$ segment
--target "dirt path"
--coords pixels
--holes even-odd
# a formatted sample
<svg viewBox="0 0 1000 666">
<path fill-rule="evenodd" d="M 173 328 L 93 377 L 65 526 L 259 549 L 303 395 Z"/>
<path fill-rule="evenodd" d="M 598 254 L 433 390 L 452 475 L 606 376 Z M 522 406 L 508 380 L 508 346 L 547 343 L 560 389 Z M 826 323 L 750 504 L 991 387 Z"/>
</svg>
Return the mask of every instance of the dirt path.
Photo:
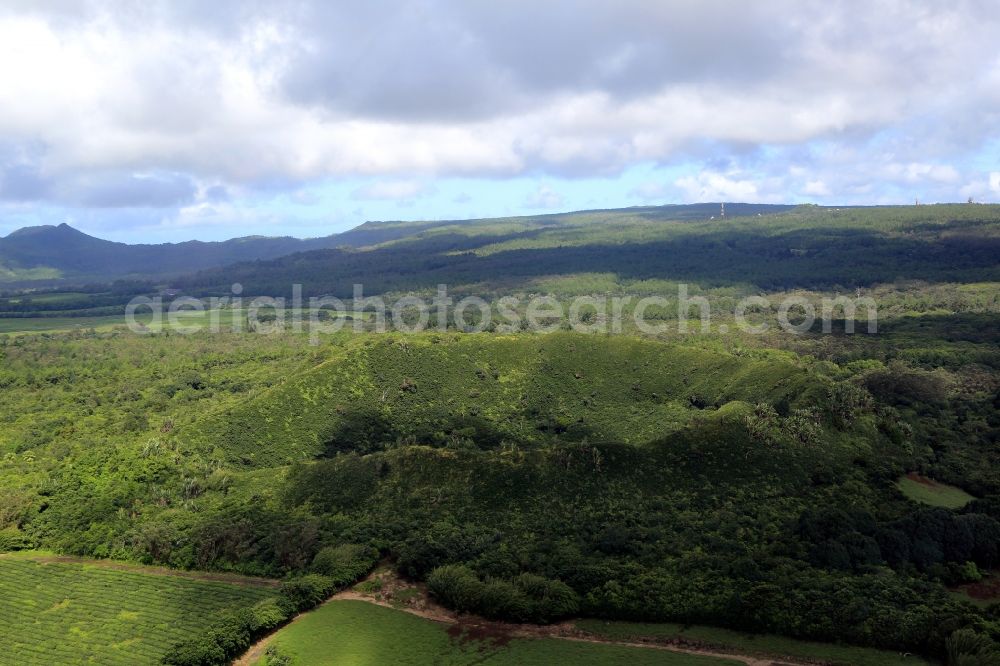
<svg viewBox="0 0 1000 666">
<path fill-rule="evenodd" d="M 156 566 L 141 565 L 118 561 L 50 554 L 31 554 L 23 552 L 0 554 L 0 559 L 17 559 L 30 561 L 42 564 L 59 563 L 80 564 L 92 567 L 121 571 L 181 578 L 200 581 L 219 582 L 245 586 L 277 588 L 282 582 L 278 580 L 219 572 L 188 571 Z"/>
<path fill-rule="evenodd" d="M 550 625 L 515 624 L 491 621 L 475 616 L 457 614 L 431 601 L 422 587 L 404 584 L 390 573 L 376 572 L 369 576 L 364 583 L 378 579 L 381 584 L 379 591 L 372 593 L 349 589 L 336 594 L 322 605 L 345 600 L 361 601 L 401 611 L 455 628 L 448 632 L 456 637 L 467 636 L 478 638 L 507 641 L 512 638 L 548 638 L 658 650 L 738 661 L 747 666 L 815 666 L 815 662 L 766 658 L 730 652 L 683 643 L 622 641 L 604 638 L 583 632 L 571 621 Z M 277 631 L 259 640 L 231 666 L 252 666 L 261 658 Z M 403 588 L 420 590 L 420 594 L 407 598 L 405 603 L 393 602 L 394 594 Z M 294 617 L 290 624 L 298 621 L 310 612 Z"/>
</svg>

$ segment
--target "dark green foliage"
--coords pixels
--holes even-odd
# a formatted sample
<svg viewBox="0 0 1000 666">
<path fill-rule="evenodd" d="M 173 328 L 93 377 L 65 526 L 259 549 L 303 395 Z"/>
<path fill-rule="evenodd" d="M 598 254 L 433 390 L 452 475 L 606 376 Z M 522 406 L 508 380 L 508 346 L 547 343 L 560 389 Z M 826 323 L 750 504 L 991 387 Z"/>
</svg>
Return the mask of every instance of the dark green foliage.
<svg viewBox="0 0 1000 666">
<path fill-rule="evenodd" d="M 280 589 L 280 604 L 287 610 L 289 615 L 315 606 L 329 596 L 336 587 L 333 578 L 319 574 L 307 574 L 284 582 Z"/>
<path fill-rule="evenodd" d="M 995 295 L 977 286 L 974 314 L 927 314 L 947 308 L 953 285 L 894 292 L 902 300 L 928 298 L 922 315 L 889 319 L 887 337 L 811 336 L 728 339 L 704 336 L 666 343 L 620 336 L 446 334 L 337 337 L 314 349 L 300 335 L 128 336 L 116 333 L 0 337 L 0 535 L 65 552 L 288 578 L 283 593 L 178 648 L 176 659 L 207 663 L 365 572 L 380 553 L 414 580 L 436 579 L 441 598 L 495 618 L 546 621 L 572 614 L 632 620 L 694 622 L 829 641 L 849 642 L 944 657 L 946 639 L 962 628 L 996 639 L 997 616 L 949 596 L 944 585 L 970 581 L 997 564 L 1000 527 L 996 344 L 988 333 Z M 904 498 L 894 481 L 910 471 L 959 486 L 979 498 L 958 511 L 929 509 Z M 953 342 L 944 337 L 954 322 L 961 324 Z"/>
<path fill-rule="evenodd" d="M 573 615 L 579 611 L 579 597 L 566 583 L 526 573 L 509 580 L 490 578 L 480 580 L 473 571 L 462 565 L 446 565 L 433 570 L 427 578 L 428 587 L 433 595 L 448 606 L 460 611 L 480 614 L 485 617 L 520 622 L 535 622 L 545 623 Z"/>
<path fill-rule="evenodd" d="M 4 529 L 0 529 L 0 553 L 27 549 L 32 547 L 31 541 L 27 535 L 15 528 L 8 528 Z"/>
<path fill-rule="evenodd" d="M 994 666 L 1000 663 L 1000 644 L 986 636 L 969 629 L 964 629 L 954 632 L 947 640 L 947 666 Z"/>
<path fill-rule="evenodd" d="M 7 283 L 31 282 L 44 284 L 66 281 L 79 285 L 85 282 L 139 275 L 148 278 L 191 271 L 243 261 L 276 257 L 300 251 L 351 244 L 334 236 L 305 240 L 286 237 L 278 238 L 251 237 L 219 242 L 192 241 L 174 244 L 148 245 L 128 245 L 91 237 L 65 224 L 56 226 L 43 226 L 23 228 L 0 239 L 0 276 Z"/>
<path fill-rule="evenodd" d="M 415 579 L 423 579 L 433 570 L 452 562 L 461 562 L 470 560 L 482 554 L 496 543 L 499 535 L 485 527 L 475 526 L 460 527 L 450 522 L 436 522 L 424 530 L 414 530 L 399 547 L 396 566 L 402 574 Z"/>
<path fill-rule="evenodd" d="M 329 548 L 319 552 L 314 568 L 329 570 L 331 575 L 312 573 L 295 577 L 282 584 L 276 597 L 268 598 L 247 609 L 242 609 L 222 616 L 208 628 L 174 646 L 162 662 L 174 666 L 216 666 L 228 663 L 263 635 L 285 623 L 298 613 L 313 608 L 328 598 L 333 592 L 355 582 L 369 571 L 377 554 L 370 549 L 359 546 L 345 545 L 338 548 Z"/>
<path fill-rule="evenodd" d="M 344 544 L 339 546 L 331 546 L 321 549 L 314 558 L 311 566 L 311 570 L 330 579 L 336 587 L 342 587 L 359 579 L 372 568 L 378 555 L 377 551 L 370 547 L 357 544 Z"/>
<path fill-rule="evenodd" d="M 798 405 L 819 397 L 819 380 L 781 355 L 736 356 L 725 352 L 623 338 L 554 334 L 545 336 L 507 337 L 438 335 L 390 336 L 349 343 L 336 361 L 321 365 L 258 399 L 247 402 L 225 418 L 207 418 L 195 434 L 198 440 L 221 444 L 234 463 L 261 466 L 350 451 L 364 454 L 400 445 L 418 444 L 452 448 L 497 448 L 508 442 L 519 446 L 538 445 L 553 441 L 621 441 L 640 444 L 679 428 L 695 415 L 688 398 L 695 391 L 714 406 L 739 401 L 793 401 Z M 373 471 L 358 469 L 347 475 L 338 493 L 347 493 L 365 483 Z"/>
<path fill-rule="evenodd" d="M 667 279 L 716 285 L 751 284 L 764 289 L 855 287 L 906 279 L 972 282 L 998 280 L 996 225 L 1000 219 L 1000 206 L 944 206 L 860 208 L 837 210 L 806 206 L 775 215 L 710 221 L 708 212 L 700 220 L 682 221 L 672 207 L 571 214 L 541 218 L 516 218 L 446 223 L 426 234 L 415 224 L 412 232 L 391 243 L 361 251 L 348 249 L 320 250 L 262 262 L 247 263 L 204 272 L 176 282 L 189 292 L 227 294 L 232 282 L 241 282 L 251 294 L 289 295 L 291 283 L 303 284 L 305 294 L 351 297 L 354 283 L 363 283 L 367 294 L 433 289 L 437 284 L 524 284 L 533 278 L 587 272 L 613 273 L 623 280 Z"/>
</svg>

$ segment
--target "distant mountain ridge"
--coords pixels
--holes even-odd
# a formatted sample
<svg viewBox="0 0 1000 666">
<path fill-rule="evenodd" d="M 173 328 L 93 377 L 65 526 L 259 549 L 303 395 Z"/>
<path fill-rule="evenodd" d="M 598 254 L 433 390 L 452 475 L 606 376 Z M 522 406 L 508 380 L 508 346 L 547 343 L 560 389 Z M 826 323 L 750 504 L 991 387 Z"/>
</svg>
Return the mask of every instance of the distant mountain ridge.
<svg viewBox="0 0 1000 666">
<path fill-rule="evenodd" d="M 630 215 L 660 219 L 688 220 L 707 219 L 721 210 L 718 202 L 686 205 L 657 206 L 585 211 L 519 217 L 405 222 L 395 221 L 367 222 L 343 233 L 308 239 L 288 237 L 250 236 L 215 242 L 191 241 L 157 244 L 126 244 L 93 237 L 66 224 L 37 226 L 21 228 L 0 239 L 0 283 L 9 286 L 39 286 L 89 282 L 101 282 L 125 278 L 147 279 L 176 276 L 246 262 L 275 259 L 295 253 L 340 248 L 362 248 L 420 236 L 427 233 L 439 234 L 449 229 L 482 230 L 489 235 L 497 225 L 514 223 L 525 228 L 543 229 L 586 218 L 589 223 L 598 223 L 626 212 Z M 726 216 L 734 216 L 781 212 L 792 206 L 727 203 Z"/>
<path fill-rule="evenodd" d="M 173 275 L 245 261 L 274 258 L 295 252 L 336 247 L 340 242 L 336 234 L 320 238 L 304 239 L 277 237 L 250 236 L 219 242 L 188 241 L 179 243 L 149 244 L 128 244 L 100 239 L 84 233 L 64 223 L 57 226 L 49 225 L 22 228 L 0 239 L 0 282 L 104 280 L 131 277 L 155 277 Z"/>
</svg>

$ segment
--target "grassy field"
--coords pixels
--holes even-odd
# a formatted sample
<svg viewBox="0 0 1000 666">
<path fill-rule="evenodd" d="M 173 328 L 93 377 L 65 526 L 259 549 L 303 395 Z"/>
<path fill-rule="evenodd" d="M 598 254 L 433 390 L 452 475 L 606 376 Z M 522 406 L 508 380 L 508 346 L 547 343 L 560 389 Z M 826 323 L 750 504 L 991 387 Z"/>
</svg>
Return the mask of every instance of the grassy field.
<svg viewBox="0 0 1000 666">
<path fill-rule="evenodd" d="M 0 636 L 0 662 L 23 665 L 120 664 L 130 666 L 158 663 L 173 644 L 212 620 L 223 610 L 250 605 L 274 592 L 269 588 L 152 574 L 138 567 L 123 570 L 88 564 L 38 561 L 23 554 L 0 557 L 0 615 L 3 625 Z"/>
<path fill-rule="evenodd" d="M 796 640 L 779 636 L 750 634 L 711 627 L 695 626 L 685 626 L 669 623 L 643 623 L 609 622 L 598 620 L 582 620 L 576 623 L 580 629 L 598 636 L 624 641 L 629 640 L 649 639 L 661 641 L 682 640 L 691 643 L 702 643 L 713 648 L 754 655 L 793 657 L 819 661 L 823 663 L 847 666 L 918 666 L 927 662 L 912 655 L 904 657 L 897 653 L 870 649 Z"/>
<path fill-rule="evenodd" d="M 668 666 L 720 666 L 740 663 L 736 661 L 681 654 L 660 650 L 594 644 L 555 639 L 510 639 L 505 636 L 489 636 L 473 637 L 429 620 L 364 602 L 343 600 L 327 604 L 280 631 L 272 642 L 279 652 L 292 658 L 292 663 L 313 666 L 360 666 L 390 664 L 395 666 L 433 664 L 452 666 L 468 664 L 539 666 L 551 664 L 598 665 L 627 664 L 631 666 L 659 665 Z M 269 659 L 265 657 L 257 664 L 267 666 Z"/>
<path fill-rule="evenodd" d="M 912 473 L 900 478 L 896 484 L 902 493 L 908 498 L 917 502 L 933 506 L 954 509 L 962 508 L 975 498 L 959 488 L 945 484 Z"/>
<path fill-rule="evenodd" d="M 125 317 L 121 314 L 111 316 L 87 317 L 34 317 L 0 318 L 0 333 L 23 333 L 85 330 L 89 329 L 102 330 L 125 324 Z"/>
<path fill-rule="evenodd" d="M 180 330 L 174 326 L 189 327 L 210 332 L 216 329 L 226 332 L 246 330 L 247 309 L 220 308 L 215 310 L 178 310 L 175 321 L 171 322 L 166 313 L 160 322 L 154 324 L 147 310 L 137 312 L 135 319 L 147 327 L 149 332 L 158 332 L 164 330 Z M 106 331 L 116 327 L 125 327 L 127 323 L 125 315 L 108 315 L 88 317 L 0 317 L 0 334 L 9 333 L 29 333 L 60 332 L 93 329 L 97 331 Z M 306 310 L 289 310 L 286 315 L 290 326 L 291 318 L 297 316 L 302 318 L 304 331 L 309 329 L 310 313 Z M 268 332 L 275 326 L 265 319 L 272 310 L 261 308 L 258 316 L 263 318 L 261 332 Z"/>
</svg>

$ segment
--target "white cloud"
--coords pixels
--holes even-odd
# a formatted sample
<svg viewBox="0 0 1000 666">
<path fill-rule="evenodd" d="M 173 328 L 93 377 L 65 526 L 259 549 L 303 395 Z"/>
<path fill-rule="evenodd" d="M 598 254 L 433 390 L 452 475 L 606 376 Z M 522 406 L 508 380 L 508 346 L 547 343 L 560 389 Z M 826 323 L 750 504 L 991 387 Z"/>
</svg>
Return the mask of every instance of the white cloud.
<svg viewBox="0 0 1000 666">
<path fill-rule="evenodd" d="M 557 192 L 553 191 L 550 186 L 543 184 L 539 184 L 536 189 L 527 195 L 523 203 L 523 208 L 532 209 L 552 209 L 561 207 L 565 200 L 563 196 Z"/>
<path fill-rule="evenodd" d="M 114 200 L 78 189 L 111 177 L 132 184 L 144 174 L 176 174 L 200 193 L 217 184 L 249 188 L 281 182 L 293 191 L 327 178 L 368 176 L 376 181 L 356 191 L 357 199 L 411 201 L 436 177 L 609 176 L 638 163 L 706 162 L 705 170 L 674 183 L 686 198 L 788 199 L 793 192 L 817 197 L 896 196 L 895 189 L 953 193 L 975 177 L 964 164 L 997 134 L 1000 72 L 999 17 L 985 2 L 930 3 L 903 0 L 860 10 L 854 3 L 778 0 L 733 6 L 720 0 L 662 5 L 634 0 L 614 4 L 583 0 L 571 14 L 543 3 L 405 3 L 393 10 L 304 0 L 297 4 L 132 2 L 104 1 L 78 5 L 0 7 L 0 196 L 19 201 L 46 199 L 63 205 L 102 206 Z M 150 206 L 185 205 L 184 187 L 173 203 L 163 188 L 145 187 Z M 631 195 L 652 202 L 673 190 L 653 184 L 635 189 Z M 552 191 L 531 196 L 542 208 L 561 198 Z M 733 160 L 726 168 L 710 164 L 719 156 Z M 806 146 L 804 158 L 786 151 Z"/>
<path fill-rule="evenodd" d="M 636 186 L 628 192 L 629 196 L 640 200 L 644 202 L 657 201 L 663 200 L 667 195 L 667 189 L 663 183 L 647 181 Z"/>
<path fill-rule="evenodd" d="M 831 195 L 831 191 L 824 181 L 820 180 L 811 180 L 805 183 L 802 191 L 806 194 L 822 197 L 827 197 Z"/>
<path fill-rule="evenodd" d="M 377 181 L 359 187 L 352 192 L 352 198 L 360 200 L 410 200 L 429 192 L 429 188 L 423 183 L 416 181 Z"/>
<path fill-rule="evenodd" d="M 752 181 L 734 174 L 725 174 L 707 171 L 703 171 L 696 176 L 683 177 L 676 180 L 674 184 L 682 191 L 684 200 L 691 202 L 724 201 L 759 202 L 763 200 L 758 190 L 758 186 Z"/>
</svg>

